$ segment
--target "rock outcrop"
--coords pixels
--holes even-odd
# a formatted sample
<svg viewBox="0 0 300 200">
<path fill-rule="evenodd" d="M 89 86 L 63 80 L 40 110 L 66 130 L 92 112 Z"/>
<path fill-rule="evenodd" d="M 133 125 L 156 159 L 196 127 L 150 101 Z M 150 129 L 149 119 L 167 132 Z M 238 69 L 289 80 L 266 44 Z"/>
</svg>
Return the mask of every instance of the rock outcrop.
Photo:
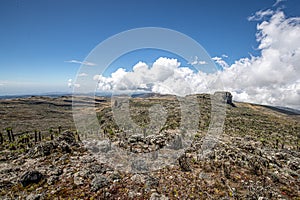
<svg viewBox="0 0 300 200">
<path fill-rule="evenodd" d="M 20 179 L 20 181 L 23 187 L 25 187 L 31 184 L 40 182 L 42 180 L 43 176 L 39 171 L 28 171 L 22 175 Z"/>
<path fill-rule="evenodd" d="M 220 97 L 220 101 L 221 100 L 225 103 L 232 105 L 233 105 L 232 97 L 233 99 L 233 97 L 231 93 L 229 92 L 218 91 L 214 93 L 215 96 Z"/>
</svg>

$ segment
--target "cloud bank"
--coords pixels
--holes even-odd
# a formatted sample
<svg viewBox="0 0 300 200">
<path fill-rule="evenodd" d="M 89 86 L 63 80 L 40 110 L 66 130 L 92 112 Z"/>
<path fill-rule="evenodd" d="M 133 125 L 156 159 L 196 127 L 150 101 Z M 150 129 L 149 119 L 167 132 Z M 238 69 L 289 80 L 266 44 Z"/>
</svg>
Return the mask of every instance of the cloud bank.
<svg viewBox="0 0 300 200">
<path fill-rule="evenodd" d="M 267 10 L 265 11 L 259 11 L 253 16 L 249 17 L 249 20 L 261 20 L 268 16 L 270 17 L 257 25 L 257 32 L 256 36 L 258 44 L 258 50 L 262 53 L 258 56 L 254 56 L 242 58 L 236 61 L 230 66 L 220 57 L 214 57 L 213 60 L 218 64 L 223 67 L 223 70 L 213 74 L 207 74 L 200 71 L 196 72 L 187 67 L 181 66 L 181 63 L 174 59 L 162 57 L 158 59 L 150 66 L 143 62 L 139 62 L 133 67 L 133 71 L 129 72 L 122 68 L 120 68 L 108 77 L 104 77 L 101 75 L 94 76 L 94 80 L 98 82 L 98 89 L 102 91 L 113 90 L 143 90 L 160 93 L 168 93 L 182 95 L 195 93 L 212 92 L 216 90 L 227 90 L 233 93 L 234 100 L 263 104 L 286 106 L 294 108 L 300 109 L 300 23 L 300 17 L 286 18 L 282 11 L 277 11 Z M 196 58 L 192 64 L 203 64 Z M 223 83 L 223 86 L 219 84 L 221 79 Z"/>
</svg>

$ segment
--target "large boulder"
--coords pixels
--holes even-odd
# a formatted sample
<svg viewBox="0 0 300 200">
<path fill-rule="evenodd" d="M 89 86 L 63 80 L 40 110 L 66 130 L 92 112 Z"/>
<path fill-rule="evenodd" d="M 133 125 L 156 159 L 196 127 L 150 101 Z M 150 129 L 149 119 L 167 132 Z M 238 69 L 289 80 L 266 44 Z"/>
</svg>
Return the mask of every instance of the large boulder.
<svg viewBox="0 0 300 200">
<path fill-rule="evenodd" d="M 228 104 L 233 105 L 232 98 L 233 97 L 231 93 L 230 92 L 222 91 L 218 91 L 214 93 L 214 96 L 221 100 L 223 102 Z"/>
<path fill-rule="evenodd" d="M 43 176 L 40 172 L 36 171 L 28 171 L 22 175 L 20 179 L 20 181 L 23 187 L 25 187 L 29 185 L 34 183 L 38 183 L 42 180 Z"/>
<path fill-rule="evenodd" d="M 75 137 L 74 133 L 70 131 L 66 131 L 64 132 L 57 138 L 57 142 L 61 143 L 63 141 L 67 143 L 69 145 L 74 146 L 78 146 L 78 144 Z"/>
</svg>

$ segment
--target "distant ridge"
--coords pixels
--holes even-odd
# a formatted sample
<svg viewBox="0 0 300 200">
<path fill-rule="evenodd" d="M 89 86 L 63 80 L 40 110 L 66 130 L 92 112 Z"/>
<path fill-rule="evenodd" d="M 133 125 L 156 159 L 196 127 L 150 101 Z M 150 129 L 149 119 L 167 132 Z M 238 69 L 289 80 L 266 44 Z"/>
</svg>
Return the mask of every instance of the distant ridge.
<svg viewBox="0 0 300 200">
<path fill-rule="evenodd" d="M 54 98 L 66 96 L 71 96 L 75 95 L 73 93 L 59 92 L 48 92 L 50 93 L 30 94 L 8 95 L 0 95 L 0 99 L 8 99 L 23 98 L 27 98 L 35 96 L 40 97 L 50 97 Z M 251 103 L 254 105 L 257 105 L 288 115 L 300 115 L 300 110 L 292 108 L 281 106 L 275 106 L 267 105 L 255 104 Z M 164 96 L 164 95 L 156 93 L 148 92 L 134 92 L 129 95 L 133 98 L 147 98 L 157 96 Z M 97 93 L 81 94 L 76 94 L 79 95 L 94 95 L 100 97 L 110 97 L 113 95 L 123 95 L 121 94 L 115 94 L 111 92 L 95 92 Z"/>
<path fill-rule="evenodd" d="M 286 107 L 278 106 L 260 105 L 262 106 L 273 110 L 284 114 L 291 115 L 300 115 L 300 110 L 295 109 Z"/>
</svg>

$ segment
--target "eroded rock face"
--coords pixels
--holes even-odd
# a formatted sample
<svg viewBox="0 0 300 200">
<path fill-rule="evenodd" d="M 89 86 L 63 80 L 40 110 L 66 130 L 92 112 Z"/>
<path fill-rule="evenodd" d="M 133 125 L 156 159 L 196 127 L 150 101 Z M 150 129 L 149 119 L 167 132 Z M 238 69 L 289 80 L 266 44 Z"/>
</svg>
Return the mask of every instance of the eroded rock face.
<svg viewBox="0 0 300 200">
<path fill-rule="evenodd" d="M 23 187 L 25 187 L 29 185 L 34 183 L 38 183 L 42 180 L 43 176 L 39 171 L 28 171 L 22 175 L 20 179 L 20 181 Z"/>
<path fill-rule="evenodd" d="M 228 104 L 233 105 L 232 97 L 233 99 L 233 97 L 231 93 L 229 92 L 225 92 L 221 91 L 223 92 L 215 92 L 214 95 L 215 96 L 219 98 L 220 98 L 220 100 Z"/>
</svg>

